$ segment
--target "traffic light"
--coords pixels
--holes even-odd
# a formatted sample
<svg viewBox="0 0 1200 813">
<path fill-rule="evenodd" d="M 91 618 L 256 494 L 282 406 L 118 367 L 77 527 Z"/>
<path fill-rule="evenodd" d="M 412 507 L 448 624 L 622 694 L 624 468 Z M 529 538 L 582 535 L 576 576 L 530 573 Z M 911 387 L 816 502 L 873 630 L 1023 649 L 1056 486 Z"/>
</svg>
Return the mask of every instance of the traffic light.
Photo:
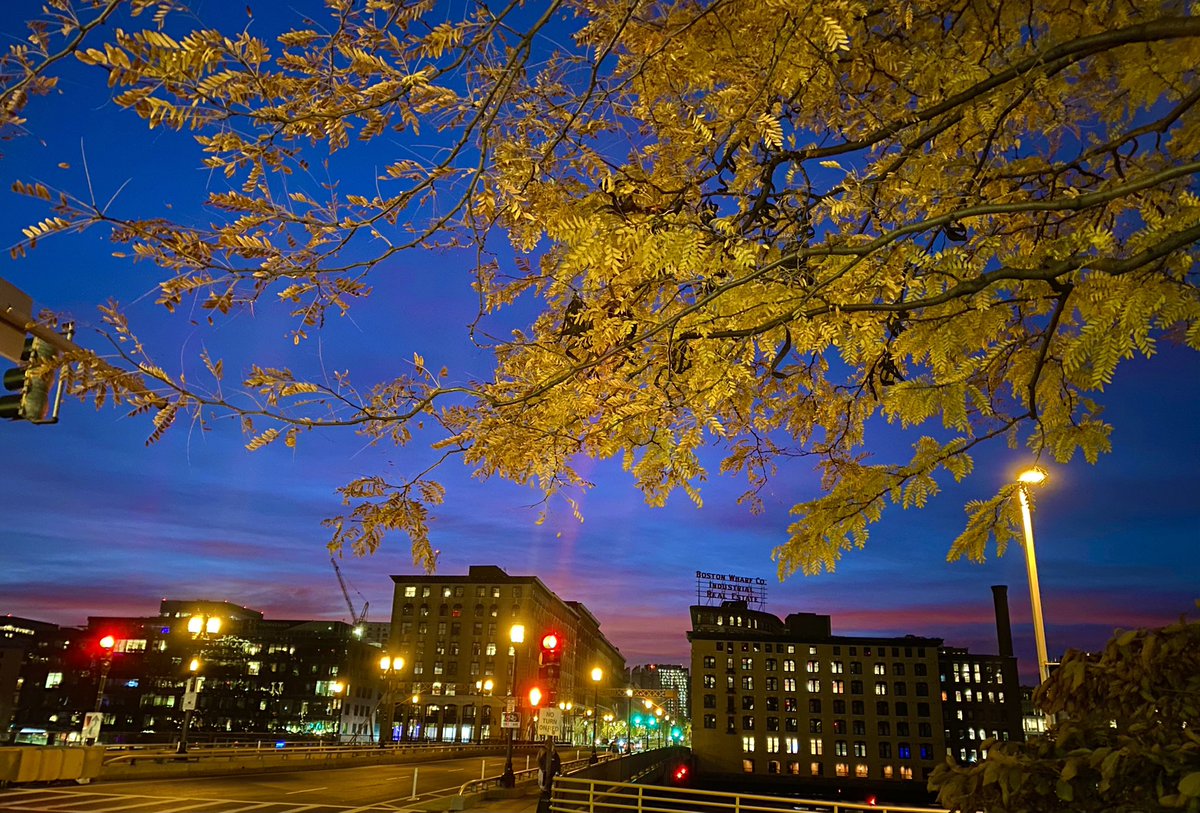
<svg viewBox="0 0 1200 813">
<path fill-rule="evenodd" d="M 539 664 L 542 666 L 559 665 L 561 661 L 561 656 L 560 641 L 556 633 L 551 632 L 543 636 L 541 643 L 541 650 L 539 660 Z"/>
<path fill-rule="evenodd" d="M 51 368 L 36 369 L 40 363 L 53 358 L 56 351 L 48 342 L 36 337 L 28 337 L 25 341 L 21 359 L 21 365 L 4 372 L 2 381 L 4 389 L 18 393 L 0 397 L 0 418 L 15 420 L 25 420 L 35 423 L 47 422 L 52 404 L 50 393 L 55 373 Z"/>
<path fill-rule="evenodd" d="M 539 687 L 535 686 L 529 690 L 529 699 L 531 708 L 535 709 L 539 707 L 544 694 Z"/>
<path fill-rule="evenodd" d="M 550 631 L 542 637 L 539 658 L 539 669 L 538 673 L 539 681 L 546 686 L 549 694 L 549 702 L 553 704 L 557 698 L 557 687 L 561 668 L 562 648 L 560 639 L 556 633 Z"/>
</svg>

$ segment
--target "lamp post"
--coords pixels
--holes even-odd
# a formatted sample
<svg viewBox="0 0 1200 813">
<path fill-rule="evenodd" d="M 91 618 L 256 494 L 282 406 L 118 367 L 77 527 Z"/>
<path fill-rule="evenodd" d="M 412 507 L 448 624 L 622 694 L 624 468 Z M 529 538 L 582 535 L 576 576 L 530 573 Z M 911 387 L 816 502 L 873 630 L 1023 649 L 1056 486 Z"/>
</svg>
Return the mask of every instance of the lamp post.
<svg viewBox="0 0 1200 813">
<path fill-rule="evenodd" d="M 517 676 L 517 644 L 524 643 L 524 625 L 517 624 L 510 627 L 510 640 L 512 656 L 512 669 L 507 688 L 506 714 L 510 713 L 509 709 L 515 709 L 516 700 L 515 687 Z M 515 778 L 512 761 L 513 751 L 513 729 L 505 720 L 506 742 L 506 758 L 504 770 L 500 781 L 501 787 L 510 788 L 515 787 Z"/>
<path fill-rule="evenodd" d="M 478 742 L 482 745 L 483 739 L 482 723 L 484 706 L 483 698 L 492 696 L 494 685 L 493 680 L 489 678 L 484 680 L 476 681 L 475 688 L 480 701 L 477 705 L 477 709 L 474 724 L 475 731 L 470 739 Z"/>
<path fill-rule="evenodd" d="M 187 678 L 183 704 L 184 712 L 180 738 L 177 748 L 177 754 L 187 754 L 188 734 L 192 715 L 198 700 L 198 696 L 200 685 L 197 673 L 200 667 L 200 662 L 198 658 L 192 658 L 188 667 L 191 676 Z"/>
<path fill-rule="evenodd" d="M 394 683 L 398 674 L 404 667 L 404 658 L 385 655 L 380 658 L 379 665 L 385 681 L 385 686 L 379 709 L 379 747 L 384 749 L 391 740 L 391 727 L 393 716 L 392 700 L 394 691 Z M 387 732 L 387 736 L 385 741 L 385 728 Z"/>
<path fill-rule="evenodd" d="M 593 764 L 597 762 L 598 758 L 596 746 L 597 734 L 597 726 L 599 714 L 598 697 L 598 692 L 599 684 L 603 676 L 603 671 L 598 667 L 591 669 L 591 677 L 594 684 L 594 689 L 592 723 L 592 736 L 591 751 L 589 759 L 589 764 Z"/>
<path fill-rule="evenodd" d="M 1048 659 L 1034 542 L 1030 501 L 1028 493 L 1029 487 L 1043 483 L 1048 475 L 1040 468 L 1032 468 L 1020 473 L 1018 477 L 1018 493 L 1024 529 L 1025 553 L 1037 652 L 1039 679 L 1040 683 L 1045 683 L 1048 678 Z"/>
<path fill-rule="evenodd" d="M 334 729 L 334 734 L 333 738 L 335 744 L 341 744 L 342 716 L 342 694 L 347 690 L 347 685 L 340 681 L 334 681 L 330 686 L 330 691 L 334 698 L 331 704 L 331 711 L 335 716 L 333 723 Z"/>
<path fill-rule="evenodd" d="M 407 725 L 406 732 L 407 739 L 414 742 L 418 740 L 416 730 L 423 722 L 421 715 L 420 697 L 419 693 L 414 693 L 411 697 L 411 703 L 410 718 Z"/>
<path fill-rule="evenodd" d="M 184 716 L 182 724 L 180 740 L 177 747 L 177 753 L 182 754 L 187 753 L 188 734 L 193 713 L 197 705 L 203 679 L 197 675 L 201 665 L 200 659 L 194 655 L 189 661 L 188 670 L 190 674 L 186 681 L 183 702 Z M 219 633 L 222 623 L 219 617 L 200 614 L 189 616 L 186 628 L 194 642 L 204 640 L 209 636 Z"/>
<path fill-rule="evenodd" d="M 627 724 L 626 749 L 627 753 L 632 753 L 632 700 L 634 692 L 632 688 L 627 688 L 625 693 L 627 698 Z"/>
</svg>

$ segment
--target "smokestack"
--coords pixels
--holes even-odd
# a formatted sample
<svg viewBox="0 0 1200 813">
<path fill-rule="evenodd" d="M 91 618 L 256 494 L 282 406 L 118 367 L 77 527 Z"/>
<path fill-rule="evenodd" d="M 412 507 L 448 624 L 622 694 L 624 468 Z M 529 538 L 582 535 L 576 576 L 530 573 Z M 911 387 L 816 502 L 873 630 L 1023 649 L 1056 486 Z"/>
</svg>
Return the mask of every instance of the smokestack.
<svg viewBox="0 0 1200 813">
<path fill-rule="evenodd" d="M 1012 657 L 1014 653 L 1006 585 L 992 585 L 998 639 L 999 653 L 1001 657 Z"/>
</svg>

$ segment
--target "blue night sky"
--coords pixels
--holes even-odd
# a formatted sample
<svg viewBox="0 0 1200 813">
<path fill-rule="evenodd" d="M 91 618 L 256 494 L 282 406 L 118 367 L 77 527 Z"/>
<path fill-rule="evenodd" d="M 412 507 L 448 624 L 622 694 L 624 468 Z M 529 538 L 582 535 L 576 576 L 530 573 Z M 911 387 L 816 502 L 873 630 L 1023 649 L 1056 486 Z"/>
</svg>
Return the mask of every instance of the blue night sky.
<svg viewBox="0 0 1200 813">
<path fill-rule="evenodd" d="M 144 445 L 153 428 L 147 417 L 127 418 L 121 410 L 67 400 L 57 426 L 5 423 L 0 432 L 6 469 L 0 504 L 6 521 L 0 549 L 0 612 L 71 625 L 100 614 L 154 615 L 161 597 L 226 599 L 281 618 L 346 618 L 347 611 L 326 551 L 322 519 L 341 510 L 335 488 L 357 475 L 412 473 L 432 459 L 427 447 L 372 447 L 350 432 L 311 433 L 293 450 L 280 445 L 250 454 L 234 420 L 218 420 L 207 432 L 181 421 L 157 445 Z M 500 481 L 480 482 L 454 463 L 440 474 L 449 491 L 432 527 L 442 574 L 461 574 L 472 564 L 496 564 L 516 575 L 536 575 L 564 599 L 583 601 L 630 663 L 687 662 L 688 606 L 696 601 L 695 569 L 767 578 L 769 611 L 829 613 L 836 634 L 927 634 L 979 652 L 996 652 L 990 584 L 1008 584 L 1018 653 L 1026 679 L 1036 673 L 1024 560 L 1018 548 L 982 564 L 945 562 L 945 553 L 964 524 L 963 502 L 988 497 L 1029 459 L 997 446 L 977 460 L 977 476 L 946 489 L 925 511 L 889 510 L 864 550 L 848 555 L 835 573 L 778 582 L 770 550 L 785 539 L 789 506 L 815 493 L 818 479 L 805 460 L 784 467 L 765 493 L 767 511 L 755 517 L 735 502 L 743 482 L 717 476 L 714 454 L 701 510 L 677 493 L 664 509 L 650 509 L 613 461 L 596 462 L 587 471 L 598 487 L 582 497 L 583 524 L 559 503 L 539 527 L 536 492 Z M 1098 648 L 1116 628 L 1167 624 L 1192 611 L 1200 590 L 1200 500 L 1198 496 L 1200 357 L 1164 343 L 1157 357 L 1127 363 L 1100 399 L 1112 424 L 1115 450 L 1094 467 L 1080 461 L 1053 467 L 1035 514 L 1038 559 L 1051 658 L 1067 647 Z M 361 307 L 296 348 L 286 334 L 291 324 L 272 303 L 212 326 L 189 314 L 167 315 L 153 305 L 156 268 L 112 257 L 107 234 L 95 231 L 48 240 L 23 260 L 0 259 L 0 276 L 32 295 L 36 306 L 72 313 L 81 327 L 76 342 L 101 350 L 96 306 L 112 296 L 128 307 L 136 329 L 171 371 L 196 369 L 190 357 L 203 345 L 238 373 L 249 358 L 303 372 L 351 369 L 360 386 L 393 376 L 418 351 L 432 370 L 446 364 L 459 382 L 487 372 L 489 356 L 469 344 L 465 327 L 476 315 L 466 255 L 406 254 L 373 279 L 377 293 Z M 202 220 L 195 203 L 205 191 L 225 183 L 201 169 L 201 154 L 188 135 L 154 130 L 113 108 L 101 74 L 72 65 L 58 97 L 30 104 L 26 137 L 0 144 L 0 232 L 6 248 L 45 212 L 7 190 L 17 178 L 89 194 L 124 216 L 159 214 Z M 371 621 L 390 615 L 390 574 L 414 572 L 406 538 L 395 536 L 373 557 L 343 560 L 345 577 L 371 603 Z M 381 143 L 332 160 L 329 172 L 353 192 L 365 187 L 391 157 Z M 5 47 L 21 35 L 20 20 L 41 4 L 24 0 L 4 4 L 0 21 Z M 882 424 L 872 439 L 880 460 L 909 441 Z M 209 2 L 210 12 L 245 6 Z M 512 323 L 489 324 L 501 336 Z"/>
</svg>

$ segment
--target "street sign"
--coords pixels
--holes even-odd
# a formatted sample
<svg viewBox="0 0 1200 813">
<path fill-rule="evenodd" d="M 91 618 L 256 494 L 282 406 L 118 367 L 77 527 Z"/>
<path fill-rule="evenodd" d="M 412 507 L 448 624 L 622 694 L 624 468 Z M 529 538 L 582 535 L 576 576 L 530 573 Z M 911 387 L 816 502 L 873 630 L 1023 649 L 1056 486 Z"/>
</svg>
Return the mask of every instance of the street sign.
<svg viewBox="0 0 1200 813">
<path fill-rule="evenodd" d="M 501 729 L 520 729 L 520 717 L 519 713 L 506 711 L 501 713 Z"/>
<path fill-rule="evenodd" d="M 84 714 L 84 721 L 81 735 L 84 740 L 94 740 L 98 739 L 101 729 L 103 714 L 96 712 L 89 712 Z"/>
<path fill-rule="evenodd" d="M 563 709 L 553 708 L 547 708 L 539 711 L 537 734 L 540 736 L 548 736 L 555 737 L 559 736 L 561 729 L 563 713 Z"/>
<path fill-rule="evenodd" d="M 189 691 L 184 693 L 182 704 L 182 710 L 187 711 L 195 711 L 197 704 L 198 692 L 193 691 Z"/>
<path fill-rule="evenodd" d="M 511 713 L 516 712 L 517 708 L 517 702 L 516 698 L 510 698 L 505 699 L 505 712 Z"/>
</svg>

